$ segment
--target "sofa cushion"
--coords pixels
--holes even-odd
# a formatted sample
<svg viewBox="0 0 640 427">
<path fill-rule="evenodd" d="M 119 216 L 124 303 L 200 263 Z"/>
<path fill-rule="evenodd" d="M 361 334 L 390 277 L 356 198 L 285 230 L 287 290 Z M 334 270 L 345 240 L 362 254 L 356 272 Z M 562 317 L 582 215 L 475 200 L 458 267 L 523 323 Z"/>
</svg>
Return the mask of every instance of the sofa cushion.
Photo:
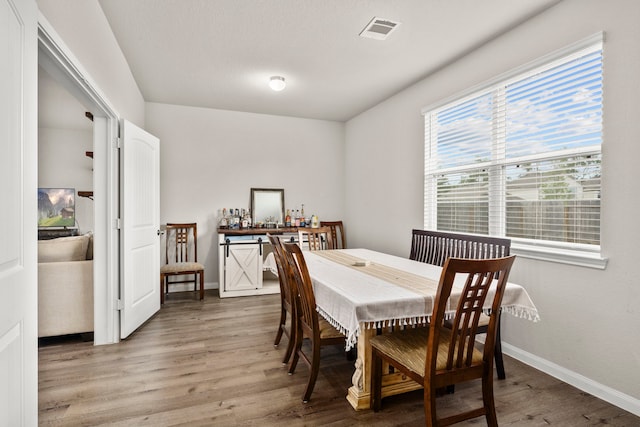
<svg viewBox="0 0 640 427">
<path fill-rule="evenodd" d="M 53 262 L 76 261 L 81 261 L 86 260 L 87 254 L 87 250 L 89 243 L 89 235 L 82 235 L 80 236 L 66 237 L 48 240 L 42 240 L 38 241 L 38 262 Z"/>
</svg>

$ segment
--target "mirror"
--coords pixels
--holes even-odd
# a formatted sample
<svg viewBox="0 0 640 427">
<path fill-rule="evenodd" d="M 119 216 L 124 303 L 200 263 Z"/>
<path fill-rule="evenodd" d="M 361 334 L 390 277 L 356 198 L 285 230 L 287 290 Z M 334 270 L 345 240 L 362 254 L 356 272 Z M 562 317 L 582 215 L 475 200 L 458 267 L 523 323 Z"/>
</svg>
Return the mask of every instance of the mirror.
<svg viewBox="0 0 640 427">
<path fill-rule="evenodd" d="M 255 227 L 261 224 L 265 227 L 274 228 L 278 225 L 283 225 L 284 221 L 284 189 L 273 189 L 251 188 L 251 206 L 252 220 Z"/>
</svg>

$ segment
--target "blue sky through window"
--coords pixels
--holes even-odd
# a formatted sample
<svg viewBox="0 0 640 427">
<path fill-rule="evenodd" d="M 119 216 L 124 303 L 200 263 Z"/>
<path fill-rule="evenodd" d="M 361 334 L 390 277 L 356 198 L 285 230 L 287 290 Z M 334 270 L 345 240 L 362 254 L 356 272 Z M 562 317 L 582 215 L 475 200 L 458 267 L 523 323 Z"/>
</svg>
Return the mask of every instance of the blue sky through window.
<svg viewBox="0 0 640 427">
<path fill-rule="evenodd" d="M 439 169 L 491 160 L 492 144 L 496 138 L 496 123 L 504 124 L 506 159 L 559 150 L 564 150 L 597 145 L 602 142 L 602 61 L 601 50 L 533 75 L 504 87 L 504 107 L 500 108 L 495 90 L 442 110 L 436 116 L 435 131 L 437 135 L 437 164 Z"/>
</svg>

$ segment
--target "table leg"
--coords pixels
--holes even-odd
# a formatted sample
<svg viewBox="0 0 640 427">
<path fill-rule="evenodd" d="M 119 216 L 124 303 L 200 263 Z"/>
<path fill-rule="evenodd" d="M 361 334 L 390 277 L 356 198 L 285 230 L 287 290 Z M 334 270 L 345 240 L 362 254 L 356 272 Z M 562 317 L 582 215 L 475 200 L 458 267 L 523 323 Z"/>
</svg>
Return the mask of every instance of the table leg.
<svg viewBox="0 0 640 427">
<path fill-rule="evenodd" d="M 371 387 L 370 383 L 371 373 L 371 364 L 372 352 L 369 339 L 377 334 L 375 329 L 367 329 L 361 324 L 361 332 L 358 338 L 357 347 L 358 353 L 355 365 L 355 371 L 352 377 L 352 386 L 348 389 L 347 400 L 356 410 L 369 409 L 370 407 Z M 409 392 L 421 388 L 421 386 L 404 375 L 399 373 L 389 373 L 383 374 L 382 381 L 382 397 Z M 388 372 L 388 365 L 383 363 L 383 368 L 384 372 Z"/>
</svg>

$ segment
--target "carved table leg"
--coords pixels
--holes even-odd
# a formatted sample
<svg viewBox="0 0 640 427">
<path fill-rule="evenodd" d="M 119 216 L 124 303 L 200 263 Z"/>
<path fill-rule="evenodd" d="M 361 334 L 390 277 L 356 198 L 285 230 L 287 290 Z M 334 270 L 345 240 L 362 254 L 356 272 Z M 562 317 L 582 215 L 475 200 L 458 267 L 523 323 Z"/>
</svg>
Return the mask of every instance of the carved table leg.
<svg viewBox="0 0 640 427">
<path fill-rule="evenodd" d="M 361 332 L 358 338 L 357 346 L 358 354 L 355 364 L 355 371 L 352 377 L 352 385 L 348 390 L 347 399 L 354 409 L 358 410 L 365 409 L 369 409 L 370 405 L 371 389 L 370 385 L 371 371 L 371 363 L 372 353 L 369 339 L 377 334 L 375 329 L 368 329 L 361 325 Z M 421 386 L 405 376 L 399 373 L 383 374 L 382 381 L 382 397 L 403 393 L 421 388 Z M 383 369 L 388 372 L 388 364 L 383 364 Z"/>
</svg>

